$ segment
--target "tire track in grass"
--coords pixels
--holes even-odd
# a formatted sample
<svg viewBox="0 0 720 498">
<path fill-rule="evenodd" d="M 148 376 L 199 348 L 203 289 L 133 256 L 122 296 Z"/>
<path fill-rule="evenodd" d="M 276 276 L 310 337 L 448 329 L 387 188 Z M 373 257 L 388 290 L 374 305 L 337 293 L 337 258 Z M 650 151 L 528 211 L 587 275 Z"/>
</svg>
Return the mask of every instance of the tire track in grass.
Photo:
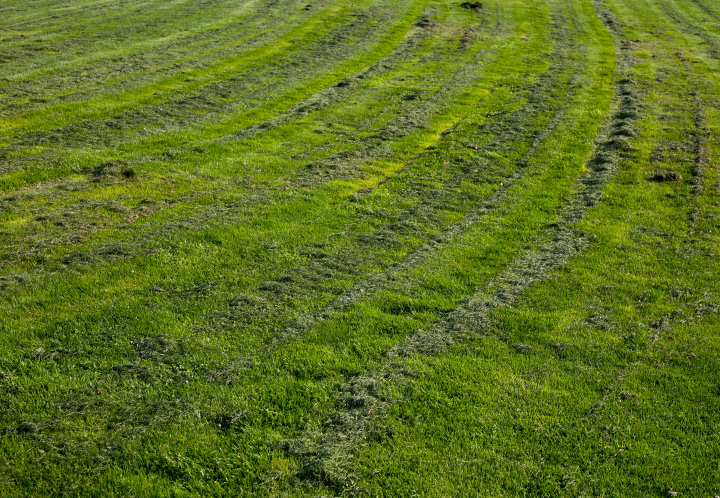
<svg viewBox="0 0 720 498">
<path fill-rule="evenodd" d="M 681 51 L 673 50 L 671 46 L 667 47 L 684 71 L 692 104 L 688 110 L 694 129 L 688 132 L 691 138 L 689 150 L 692 155 L 691 177 L 688 181 L 691 186 L 691 193 L 693 197 L 693 206 L 688 214 L 689 226 L 685 238 L 685 249 L 686 253 L 692 253 L 690 244 L 704 234 L 698 229 L 698 225 L 703 217 L 703 205 L 701 201 L 705 193 L 705 187 L 707 172 L 711 166 L 709 157 L 710 149 L 708 142 L 713 136 L 707 124 L 707 114 L 708 100 L 712 100 L 712 96 L 706 94 L 706 90 L 710 83 L 693 69 L 694 64 Z M 673 317 L 664 317 L 659 322 L 663 328 L 669 324 Z M 664 173 L 660 172 L 656 177 Z"/>
<path fill-rule="evenodd" d="M 679 48 L 671 45 L 669 41 L 665 41 L 667 55 L 675 58 L 683 69 L 688 83 L 688 93 L 691 97 L 692 107 L 690 113 L 695 129 L 689 134 L 691 138 L 689 150 L 692 155 L 693 164 L 690 181 L 693 193 L 697 198 L 702 195 L 704 187 L 706 170 L 710 165 L 708 155 L 709 151 L 707 140 L 711 135 L 706 125 L 707 103 L 708 97 L 703 95 L 701 89 L 707 87 L 707 81 L 701 81 L 692 66 L 700 61 L 688 59 Z M 677 25 L 681 27 L 681 31 L 691 35 L 699 37 L 716 50 L 717 46 L 713 41 L 705 38 L 696 30 L 692 28 L 684 21 L 667 5 L 663 4 L 660 8 L 666 16 Z M 661 147 L 654 150 L 650 158 L 650 162 L 661 162 L 674 157 Z M 672 148 L 689 149 L 683 144 L 668 144 Z M 698 213 L 694 212 L 690 214 L 691 221 L 694 225 Z M 665 180 L 660 176 L 668 172 L 659 172 L 656 179 Z M 641 14 L 636 10 L 636 16 L 642 18 Z M 703 3 L 699 1 L 693 3 Z"/>
<path fill-rule="evenodd" d="M 706 105 L 701 95 L 699 90 L 703 85 L 698 84 L 691 65 L 686 57 L 676 51 L 675 56 L 683 67 L 688 77 L 688 83 L 691 89 L 690 93 L 692 96 L 692 108 L 690 112 L 695 129 L 692 135 L 692 143 L 693 165 L 690 182 L 692 186 L 692 192 L 696 198 L 703 194 L 705 179 L 705 173 L 709 165 L 708 150 L 706 142 L 709 135 L 709 131 L 706 126 Z M 693 225 L 696 221 L 697 213 L 694 211 L 690 214 Z"/>
<path fill-rule="evenodd" d="M 703 194 L 706 170 L 709 166 L 707 139 L 711 135 L 706 125 L 707 105 L 706 101 L 707 97 L 703 96 L 701 89 L 707 88 L 707 82 L 699 80 L 700 76 L 696 75 L 692 63 L 697 61 L 691 61 L 680 51 L 675 51 L 673 54 L 683 68 L 687 76 L 689 92 L 692 97 L 692 107 L 690 112 L 695 129 L 691 136 L 693 161 L 692 176 L 690 180 L 693 195 L 698 198 Z M 696 36 L 701 36 L 694 30 L 688 30 L 688 25 L 671 11 L 663 9 L 670 18 L 683 27 L 685 31 Z M 714 41 L 710 40 L 716 55 L 720 53 Z M 695 214 L 691 213 L 691 222 L 694 226 L 696 221 Z M 704 5 L 699 0 L 695 3 Z M 707 42 L 706 37 L 700 37 Z"/>
<path fill-rule="evenodd" d="M 547 275 L 581 253 L 588 243 L 583 234 L 577 232 L 573 225 L 582 218 L 586 211 L 601 201 L 603 189 L 616 173 L 616 163 L 633 147 L 615 131 L 637 120 L 640 106 L 635 85 L 629 74 L 633 61 L 626 44 L 621 44 L 624 34 L 618 20 L 598 3 L 593 3 L 599 18 L 614 37 L 618 53 L 616 72 L 618 78 L 611 115 L 596 138 L 596 151 L 587 164 L 588 170 L 577 182 L 576 191 L 560 212 L 560 220 L 549 230 L 537 237 L 539 249 L 530 251 L 516 259 L 503 273 L 477 292 L 462 305 L 427 331 L 419 331 L 387 352 L 387 361 L 375 373 L 357 376 L 342 385 L 336 396 L 336 410 L 327 414 L 323 432 L 317 433 L 311 430 L 299 439 L 282 441 L 279 445 L 291 455 L 300 459 L 302 467 L 297 478 L 313 481 L 339 492 L 363 492 L 355 486 L 352 455 L 360 445 L 371 425 L 390 405 L 402 401 L 388 394 L 394 385 L 411 380 L 413 372 L 403 359 L 409 357 L 440 354 L 457 341 L 484 331 L 487 327 L 489 314 L 499 307 L 512 306 L 528 287 L 544 280 Z"/>
</svg>

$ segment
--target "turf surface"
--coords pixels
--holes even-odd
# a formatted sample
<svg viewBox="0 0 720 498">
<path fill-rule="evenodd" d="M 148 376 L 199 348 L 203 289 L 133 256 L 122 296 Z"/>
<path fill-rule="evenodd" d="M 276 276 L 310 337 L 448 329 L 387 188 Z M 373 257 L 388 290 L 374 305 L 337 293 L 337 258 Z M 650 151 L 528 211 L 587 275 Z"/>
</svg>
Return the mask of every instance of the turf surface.
<svg viewBox="0 0 720 498">
<path fill-rule="evenodd" d="M 720 214 L 720 6 L 708 0 L 487 0 L 480 6 L 435 0 L 171 0 L 0 0 L 0 496 L 714 496 L 720 494 L 720 345 L 718 237 Z"/>
</svg>

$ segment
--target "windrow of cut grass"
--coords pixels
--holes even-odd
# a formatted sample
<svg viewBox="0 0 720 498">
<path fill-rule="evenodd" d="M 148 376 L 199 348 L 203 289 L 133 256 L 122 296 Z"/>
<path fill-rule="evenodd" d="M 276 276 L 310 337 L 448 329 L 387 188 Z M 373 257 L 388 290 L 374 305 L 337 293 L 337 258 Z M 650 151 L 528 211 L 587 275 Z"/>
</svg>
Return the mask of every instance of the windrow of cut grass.
<svg viewBox="0 0 720 498">
<path fill-rule="evenodd" d="M 711 373 L 717 361 L 716 270 L 718 202 L 717 84 L 712 7 L 698 1 L 559 0 L 487 2 L 479 9 L 433 0 L 275 2 L 40 0 L 29 3 L 0 2 L 5 38 L 0 41 L 1 95 L 8 96 L 0 120 L 0 495 L 259 495 L 541 495 L 718 493 L 716 469 L 706 465 L 716 451 L 717 385 Z"/>
<path fill-rule="evenodd" d="M 594 241 L 551 279 L 526 291 L 519 306 L 492 307 L 476 333 L 455 332 L 464 339 L 446 354 L 430 355 L 424 340 L 419 351 L 390 378 L 411 377 L 394 389 L 372 385 L 392 412 L 381 423 L 369 424 L 371 437 L 358 462 L 365 479 L 356 481 L 370 492 L 391 489 L 400 494 L 429 487 L 450 495 L 471 494 L 480 488 L 490 494 L 649 495 L 713 493 L 718 481 L 717 469 L 711 464 L 718 443 L 713 427 L 718 405 L 712 373 L 718 355 L 713 337 L 717 322 L 715 301 L 708 261 L 716 255 L 717 240 L 702 213 L 718 203 L 715 196 L 704 197 L 700 186 L 714 185 L 718 169 L 701 167 L 713 148 L 704 139 L 713 136 L 702 105 L 711 86 L 691 68 L 707 69 L 677 56 L 678 43 L 671 46 L 661 34 L 639 35 L 656 27 L 642 2 L 618 3 L 617 12 L 630 21 L 617 33 L 635 42 L 619 44 L 636 60 L 627 74 L 646 94 L 641 121 L 609 127 L 633 138 L 633 147 L 618 164 L 618 177 L 605 188 L 604 201 L 589 211 L 580 226 Z M 671 155 L 673 165 L 689 182 L 654 183 L 656 166 L 667 166 Z M 367 384 L 355 390 L 367 396 Z"/>
<path fill-rule="evenodd" d="M 577 192 L 565 206 L 561 202 L 571 184 L 566 181 L 581 174 L 584 167 L 568 175 L 568 169 L 557 168 L 559 164 L 582 165 L 591 148 L 577 148 L 577 137 L 569 138 L 566 127 L 576 123 L 571 119 L 588 119 L 576 110 L 578 101 L 586 103 L 587 92 L 601 98 L 598 90 L 610 75 L 599 65 L 591 65 L 594 73 L 585 73 L 581 79 L 587 85 L 579 95 L 571 96 L 564 118 L 555 129 L 541 136 L 542 140 L 534 151 L 541 158 L 553 157 L 547 146 L 558 147 L 555 166 L 520 182 L 519 192 L 512 191 L 505 215 L 490 221 L 500 227 L 495 234 L 483 219 L 458 244 L 412 270 L 410 274 L 418 277 L 420 289 L 401 284 L 383 293 L 382 300 L 403 301 L 403 306 L 392 314 L 413 316 L 415 327 L 433 325 L 430 332 L 419 331 L 389 349 L 374 370 L 360 373 L 341 386 L 336 402 L 340 411 L 327 418 L 330 422 L 317 440 L 317 426 L 310 429 L 310 436 L 285 443 L 290 451 L 302 457 L 302 476 L 315 478 L 333 487 L 354 489 L 358 484 L 357 476 L 346 468 L 355 449 L 363 446 L 363 441 L 378 430 L 377 420 L 388 407 L 398 402 L 388 384 L 418 377 L 418 369 L 398 359 L 420 355 L 438 355 L 459 338 L 471 337 L 486 328 L 486 316 L 494 309 L 512 305 L 525 288 L 544 278 L 547 273 L 579 253 L 587 244 L 583 234 L 571 228 L 588 207 L 597 203 L 604 184 L 612 173 L 616 147 L 609 131 L 601 134 L 599 150 L 589 163 L 591 170 L 578 180 Z M 416 317 L 416 308 L 422 308 L 422 300 L 445 301 L 455 288 L 462 288 L 465 303 L 453 311 L 446 310 L 438 317 L 423 320 Z M 482 271 L 462 261 L 469 258 L 483 262 Z M 528 217 L 528 206 L 543 207 L 534 217 Z M 401 295 L 423 296 L 409 304 Z M 604 55 L 606 63 L 613 62 L 606 49 L 596 51 Z M 483 289 L 467 298 L 468 287 Z M 573 16 L 573 26 L 588 20 Z M 626 82 L 621 88 L 630 95 L 632 90 Z M 363 309 L 355 316 L 357 321 L 369 310 Z M 580 127 L 594 137 L 593 128 Z M 460 268 L 473 268 L 475 274 L 464 272 Z M 377 301 L 371 308 L 388 306 Z M 484 215 L 494 217 L 492 211 L 483 210 Z M 521 223 L 516 217 L 520 212 L 524 218 Z M 547 194 L 548 185 L 552 185 L 552 194 Z M 549 169 L 553 176 L 546 176 Z"/>
<path fill-rule="evenodd" d="M 15 132 L 14 143 L 25 141 L 32 158 L 47 147 L 48 139 L 61 146 L 65 138 L 76 148 L 94 137 L 97 142 L 97 132 L 128 134 L 128 130 L 141 139 L 159 123 L 152 117 L 162 110 L 162 105 L 169 109 L 163 114 L 166 120 L 173 120 L 178 109 L 182 111 L 177 117 L 190 120 L 184 126 L 191 125 L 204 114 L 219 110 L 214 107 L 224 106 L 236 109 L 242 104 L 242 99 L 233 104 L 216 93 L 221 81 L 226 85 L 233 83 L 242 89 L 241 83 L 231 78 L 244 75 L 237 71 L 256 71 L 260 68 L 272 69 L 278 58 L 288 57 L 299 50 L 308 49 L 322 50 L 323 46 L 338 46 L 338 39 L 322 39 L 335 29 L 340 33 L 348 27 L 348 11 L 337 7 L 325 9 L 300 25 L 293 25 L 294 31 L 279 30 L 280 38 L 259 38 L 259 43 L 237 43 L 241 54 L 225 54 L 209 66 L 173 70 L 171 74 L 158 74 L 165 79 L 138 84 L 131 81 L 121 81 L 115 93 L 112 86 L 77 103 L 61 104 L 59 108 L 43 108 L 37 120 L 31 116 L 13 117 L 14 124 L 31 119 L 32 126 L 23 131 L 32 133 L 22 140 L 11 127 L 10 132 Z M 258 86 L 258 78 L 252 78 L 243 95 L 247 99 Z M 69 128 L 56 128 L 63 123 L 47 119 L 48 112 L 66 122 L 70 120 Z M 176 59 L 169 58 L 168 64 L 175 68 L 181 67 Z M 11 151 L 21 158 L 29 153 Z M 107 121 L 109 113 L 115 113 L 114 120 Z M 282 73 L 276 70 L 276 79 L 282 79 Z M 265 74 L 266 84 L 274 81 Z M 174 101 L 174 92 L 183 96 Z M 211 92 L 209 96 L 203 96 L 203 90 Z M 301 72 L 290 81 L 300 79 Z M 316 46 L 318 40 L 323 40 L 320 47 Z M 355 22 L 356 29 L 363 24 Z M 38 125 L 46 131 L 37 130 Z"/>
<path fill-rule="evenodd" d="M 258 147 L 257 139 L 250 143 L 246 143 L 240 150 L 236 147 L 226 148 L 208 152 L 197 145 L 190 147 L 190 157 L 195 166 L 199 166 L 196 161 L 200 162 L 206 169 L 209 162 L 212 169 L 212 173 L 217 174 L 220 167 L 217 163 L 217 158 L 221 157 L 225 158 L 240 155 L 247 157 L 249 153 L 248 149 L 254 149 Z M 143 182 L 137 183 L 129 186 L 135 186 L 144 193 L 156 192 L 154 198 L 142 197 L 138 200 L 145 200 L 146 202 L 161 201 L 167 193 L 167 189 L 177 191 L 177 185 L 168 185 L 168 180 L 163 175 L 162 179 L 146 179 L 155 184 L 150 186 Z M 223 180 L 226 189 L 235 187 L 235 181 L 237 177 L 243 171 L 236 171 L 246 166 L 248 161 L 244 161 L 240 166 L 234 160 L 228 164 L 226 158 L 222 165 L 222 174 L 225 178 L 218 178 L 212 183 L 217 184 L 219 180 Z M 83 199 L 87 199 L 87 189 L 93 186 L 102 188 L 104 184 L 91 181 L 83 183 L 75 181 L 70 185 L 62 184 L 57 187 L 62 190 L 78 190 L 82 192 L 76 195 Z M 163 163 L 163 169 L 162 173 L 169 174 L 173 173 L 167 171 L 168 163 L 172 158 L 181 154 L 181 151 L 164 149 L 164 152 L 158 151 L 158 157 L 154 161 Z M 100 192 L 99 195 L 109 195 L 112 197 L 117 186 L 111 183 L 111 187 L 105 192 Z M 278 147 L 274 155 L 280 156 L 287 155 L 287 149 Z M 277 171 L 285 171 L 288 166 L 285 157 L 283 164 L 278 166 Z M 304 163 L 305 159 L 301 158 L 295 158 L 294 165 L 299 165 Z M 193 182 L 194 184 L 184 186 L 187 189 L 196 190 L 197 183 Z M 323 139 L 323 143 L 336 138 L 329 134 L 328 137 Z M 317 135 L 308 130 L 304 133 L 310 137 Z M 256 160 L 254 154 L 248 159 L 254 163 Z M 187 161 L 188 157 L 183 157 L 175 161 L 183 160 Z M 232 174 L 228 174 L 229 169 L 228 166 L 232 166 Z M 59 210 L 65 210 L 65 206 L 60 205 Z M 92 173 L 87 180 L 94 180 Z M 159 185 L 165 185 L 166 189 L 158 188 Z M 45 199 L 38 199 L 38 202 L 46 202 Z M 274 136 L 271 140 L 277 140 L 278 136 Z M 147 153 L 148 149 L 143 149 L 143 153 Z M 251 171 L 254 172 L 257 168 L 253 167 Z M 210 170 L 205 174 L 211 174 Z M 54 195 L 55 199 L 59 196 Z M 180 180 L 176 178 L 172 180 Z"/>
</svg>

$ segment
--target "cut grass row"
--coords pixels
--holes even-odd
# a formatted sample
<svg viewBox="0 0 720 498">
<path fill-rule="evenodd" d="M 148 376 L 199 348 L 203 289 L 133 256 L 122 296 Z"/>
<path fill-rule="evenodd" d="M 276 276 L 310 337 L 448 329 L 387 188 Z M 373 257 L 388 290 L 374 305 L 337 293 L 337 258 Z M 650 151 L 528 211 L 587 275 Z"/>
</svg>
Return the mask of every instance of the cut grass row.
<svg viewBox="0 0 720 498">
<path fill-rule="evenodd" d="M 117 320 L 119 318 L 117 314 L 119 310 L 115 306 L 113 312 L 109 315 L 106 314 L 105 316 L 107 317 L 106 320 L 108 319 L 111 321 Z M 131 385 L 135 384 L 136 382 L 136 380 L 131 379 L 127 379 L 126 382 L 129 381 Z M 133 406 L 135 404 L 131 402 L 132 403 L 128 403 L 129 406 Z M 127 297 L 127 293 L 124 293 L 125 297 Z M 84 340 L 83 341 L 79 341 L 87 344 Z M 133 386 L 134 389 L 136 389 L 136 386 Z M 172 343 L 172 339 L 171 338 L 170 343 Z M 153 403 L 148 403 L 151 405 L 153 405 Z M 147 272 L 143 272 L 146 274 L 147 274 Z M 58 337 L 59 337 L 59 335 L 55 336 Z M 157 328 L 161 328 L 163 327 L 159 327 Z M 132 306 L 128 307 L 131 308 L 131 307 Z M 156 316 L 158 315 L 156 314 L 155 314 Z M 166 331 L 168 330 L 166 329 L 165 329 Z M 58 438 L 61 439 L 63 438 Z"/>
<path fill-rule="evenodd" d="M 707 270 L 715 240 L 705 219 L 700 252 L 686 241 L 698 231 L 687 210 L 678 210 L 678 196 L 693 198 L 693 185 L 657 184 L 649 188 L 637 188 L 652 177 L 654 165 L 648 160 L 659 144 L 682 144 L 695 133 L 692 101 L 693 77 L 673 73 L 675 47 L 662 47 L 664 38 L 639 35 L 653 29 L 648 24 L 626 34 L 630 37 L 642 36 L 643 49 L 655 56 L 636 63 L 633 74 L 647 90 L 648 113 L 639 125 L 638 150 L 621 163 L 619 178 L 607 189 L 605 202 L 590 211 L 581 227 L 599 238 L 582 255 L 546 283 L 532 288 L 517 307 L 495 310 L 476 340 L 469 340 L 439 358 L 419 358 L 411 365 L 423 374 L 407 384 L 402 395 L 418 401 L 397 405 L 382 435 L 392 434 L 368 445 L 359 462 L 366 480 L 358 482 L 373 490 L 392 489 L 399 494 L 429 487 L 454 496 L 482 489 L 491 494 L 585 494 L 660 495 L 675 492 L 697 495 L 714 491 L 718 481 L 717 469 L 711 464 L 718 443 L 709 418 L 717 418 L 717 398 L 711 373 L 718 356 L 712 333 L 717 327 L 716 314 L 703 311 L 713 277 Z M 717 172 L 706 171 L 701 183 L 715 185 Z M 695 169 L 691 155 L 681 174 L 693 177 Z M 652 19 L 645 10 L 631 17 L 619 9 L 625 19 Z M 714 195 L 685 205 L 717 204 Z M 655 83 L 656 73 L 669 82 L 660 89 Z M 440 462 L 436 456 L 449 450 Z"/>
<path fill-rule="evenodd" d="M 163 139 L 138 140 L 113 151 L 77 149 L 87 167 L 118 156 L 130 159 L 139 179 L 93 181 L 82 173 L 38 167 L 19 189 L 8 181 L 1 238 L 11 244 L 4 249 L 0 373 L 5 438 L 0 443 L 0 484 L 3 494 L 273 494 L 364 493 L 402 497 L 423 489 L 434 495 L 493 494 L 659 494 L 674 489 L 713 493 L 714 470 L 701 464 L 715 452 L 716 387 L 709 373 L 717 360 L 715 276 L 717 201 L 716 78 L 680 19 L 698 3 L 658 7 L 663 2 L 517 2 L 487 3 L 480 17 L 455 5 L 427 2 L 385 5 L 395 24 L 375 32 L 371 57 L 352 49 L 334 54 L 340 65 L 318 77 L 310 67 L 275 100 L 261 93 L 257 110 L 210 126 L 167 128 Z M 350 25 L 350 10 L 336 17 L 337 31 L 308 32 L 295 56 L 333 58 L 317 48 Z M 689 183 L 647 183 L 657 168 L 676 169 Z M 224 81 L 228 74 L 206 65 L 206 82 Z M 220 87 L 198 86 L 199 95 L 212 95 Z M 653 33 L 660 21 L 673 38 Z M 308 97 L 297 87 L 301 82 L 317 93 Z"/>
</svg>

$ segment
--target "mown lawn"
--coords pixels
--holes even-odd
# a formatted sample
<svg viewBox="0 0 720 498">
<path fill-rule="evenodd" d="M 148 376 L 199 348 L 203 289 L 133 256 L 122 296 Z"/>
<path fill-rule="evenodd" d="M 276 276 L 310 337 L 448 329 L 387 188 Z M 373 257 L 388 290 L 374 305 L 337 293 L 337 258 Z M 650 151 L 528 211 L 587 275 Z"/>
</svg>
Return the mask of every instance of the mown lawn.
<svg viewBox="0 0 720 498">
<path fill-rule="evenodd" d="M 720 219 L 720 6 L 707 0 L 487 0 L 479 7 L 438 0 L 123 0 L 0 0 L 0 496 L 720 496 L 720 266 L 718 262 Z"/>
</svg>

